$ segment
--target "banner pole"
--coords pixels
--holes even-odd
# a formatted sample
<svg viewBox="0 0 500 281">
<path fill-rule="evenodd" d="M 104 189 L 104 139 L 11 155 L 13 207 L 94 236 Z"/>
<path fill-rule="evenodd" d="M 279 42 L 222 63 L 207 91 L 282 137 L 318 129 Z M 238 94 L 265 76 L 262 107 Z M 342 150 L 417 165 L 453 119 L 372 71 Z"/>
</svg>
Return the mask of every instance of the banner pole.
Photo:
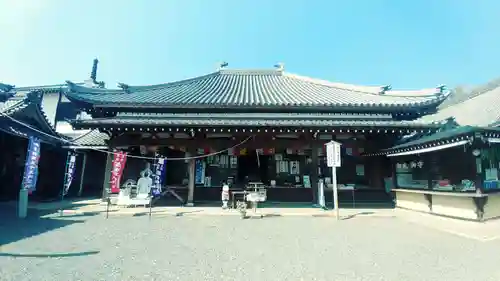
<svg viewBox="0 0 500 281">
<path fill-rule="evenodd" d="M 106 219 L 108 219 L 109 215 L 110 198 L 108 195 L 107 200 L 106 215 Z"/>
<path fill-rule="evenodd" d="M 154 165 L 153 163 L 154 171 L 154 180 L 153 185 L 150 192 L 149 211 L 149 220 L 151 220 L 152 212 L 152 205 L 155 192 L 154 191 L 155 188 L 158 188 L 158 172 L 159 164 L 157 158 L 159 153 L 155 152 L 154 157 Z"/>
</svg>

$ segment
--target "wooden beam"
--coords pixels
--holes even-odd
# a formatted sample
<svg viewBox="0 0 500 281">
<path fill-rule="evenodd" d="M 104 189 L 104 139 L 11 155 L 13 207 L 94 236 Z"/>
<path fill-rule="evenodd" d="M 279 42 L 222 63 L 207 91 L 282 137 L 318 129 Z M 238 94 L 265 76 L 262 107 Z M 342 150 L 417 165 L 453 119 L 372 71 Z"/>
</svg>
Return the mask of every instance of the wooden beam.
<svg viewBox="0 0 500 281">
<path fill-rule="evenodd" d="M 323 144 L 328 141 L 304 138 L 294 139 L 278 139 L 270 137 L 253 137 L 247 136 L 246 138 L 240 137 L 233 139 L 207 139 L 203 138 L 185 139 L 177 139 L 173 138 L 161 139 L 155 139 L 149 138 L 145 139 L 129 136 L 131 137 L 123 137 L 112 139 L 110 143 L 112 147 L 129 146 L 138 146 L 142 145 L 151 146 L 161 146 L 188 147 L 200 148 L 209 147 L 216 149 L 222 149 L 229 148 L 244 142 L 241 146 L 252 149 L 265 148 L 293 148 L 295 147 L 304 149 L 311 146 L 312 143 Z"/>
<path fill-rule="evenodd" d="M 113 133 L 151 133 L 155 132 L 162 133 L 187 133 L 192 132 L 196 134 L 223 133 L 230 133 L 234 135 L 243 135 L 254 134 L 259 135 L 268 134 L 273 135 L 287 133 L 311 133 L 323 133 L 340 134 L 344 133 L 365 134 L 390 134 L 403 135 L 415 132 L 433 132 L 440 128 L 438 125 L 431 125 L 427 127 L 412 127 L 402 124 L 401 126 L 393 127 L 388 126 L 384 127 L 357 126 L 327 127 L 308 128 L 286 127 L 220 127 L 216 128 L 196 127 L 144 127 L 130 126 L 128 127 L 97 125 L 89 127 L 82 127 L 82 129 L 87 129 L 98 128 L 103 131 L 107 131 Z"/>
</svg>

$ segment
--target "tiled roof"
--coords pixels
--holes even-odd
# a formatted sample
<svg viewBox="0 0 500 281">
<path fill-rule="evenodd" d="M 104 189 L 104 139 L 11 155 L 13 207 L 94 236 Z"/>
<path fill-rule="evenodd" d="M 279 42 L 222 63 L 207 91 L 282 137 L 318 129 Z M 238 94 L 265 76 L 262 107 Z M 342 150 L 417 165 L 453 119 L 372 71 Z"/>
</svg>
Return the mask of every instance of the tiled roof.
<svg viewBox="0 0 500 281">
<path fill-rule="evenodd" d="M 57 122 L 63 120 L 58 112 L 60 111 L 60 105 L 67 101 L 64 105 L 64 110 L 66 111 L 70 110 L 75 112 L 79 111 L 74 104 L 70 104 L 64 96 L 60 101 L 59 94 L 65 91 L 67 87 L 67 84 L 56 84 L 52 85 L 33 86 L 19 87 L 15 87 L 11 90 L 16 94 L 9 100 L 21 100 L 25 98 L 29 92 L 37 91 L 43 93 L 43 97 L 42 104 L 43 110 L 49 121 L 52 126 L 55 126 Z M 84 83 L 77 83 L 77 85 L 84 85 Z M 74 112 L 72 115 L 76 115 Z"/>
<path fill-rule="evenodd" d="M 420 107 L 431 108 L 438 106 L 446 97 L 449 92 L 442 87 L 416 91 L 393 91 L 386 88 L 384 92 L 381 87 L 369 87 L 335 83 L 286 73 L 280 70 L 230 70 L 224 69 L 217 72 L 203 76 L 171 83 L 148 86 L 131 86 L 120 84 L 121 89 L 115 90 L 87 88 L 68 82 L 70 90 L 67 94 L 68 99 L 89 104 L 100 107 L 118 107 L 189 108 L 273 108 L 278 107 L 289 109 L 296 107 L 305 108 L 320 108 L 324 110 L 332 110 L 336 108 L 411 109 Z"/>
<path fill-rule="evenodd" d="M 451 117 L 455 118 L 456 122 L 461 125 L 482 126 L 486 126 L 493 125 L 499 121 L 500 121 L 500 87 L 498 87 L 475 96 L 462 102 L 440 109 L 437 113 L 425 116 L 419 119 L 420 121 L 425 122 L 440 121 Z"/>
<path fill-rule="evenodd" d="M 55 125 L 54 124 L 55 111 L 58 105 L 48 104 L 46 103 L 45 99 L 47 99 L 49 94 L 62 92 L 67 85 L 65 84 L 58 85 L 35 86 L 29 87 L 21 87 L 9 86 L 11 87 L 9 92 L 10 96 L 4 102 L 0 103 L 0 111 L 3 108 L 7 108 L 20 102 L 21 102 L 27 98 L 28 94 L 35 91 L 44 94 L 44 99 L 42 102 L 42 107 L 44 107 L 44 113 L 47 117 L 51 125 Z M 2 86 L 7 84 L 0 84 L 0 102 L 1 100 Z"/>
<path fill-rule="evenodd" d="M 72 142 L 73 145 L 83 147 L 84 147 L 108 146 L 107 141 L 109 140 L 109 136 L 107 134 L 99 132 L 98 130 L 91 130 L 91 131 L 73 139 Z"/>
<path fill-rule="evenodd" d="M 154 114 L 126 114 L 122 113 L 115 117 L 107 118 L 99 118 L 71 121 L 74 128 L 87 128 L 131 126 L 145 126 L 149 127 L 160 126 L 186 126 L 190 127 L 207 126 L 229 126 L 233 127 L 244 126 L 269 127 L 343 127 L 348 126 L 368 128 L 399 127 L 436 128 L 440 126 L 439 124 L 429 124 L 419 123 L 412 121 L 394 121 L 389 115 L 380 114 L 382 115 L 324 114 L 312 114 L 268 113 L 264 114 L 260 113 L 238 113 L 218 114 L 214 113 L 200 114 L 178 114 L 174 113 Z"/>
</svg>

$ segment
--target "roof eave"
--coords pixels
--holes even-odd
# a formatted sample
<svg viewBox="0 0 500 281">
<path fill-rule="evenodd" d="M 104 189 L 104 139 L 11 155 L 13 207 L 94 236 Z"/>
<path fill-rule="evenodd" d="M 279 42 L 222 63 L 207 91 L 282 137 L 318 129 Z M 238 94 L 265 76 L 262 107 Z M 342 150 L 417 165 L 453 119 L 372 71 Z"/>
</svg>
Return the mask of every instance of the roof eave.
<svg viewBox="0 0 500 281">
<path fill-rule="evenodd" d="M 102 103 L 90 101 L 76 97 L 72 95 L 66 95 L 67 98 L 82 108 L 98 108 L 105 109 L 117 112 L 124 111 L 129 111 L 160 110 L 167 112 L 171 109 L 202 110 L 205 112 L 208 110 L 220 110 L 224 109 L 233 110 L 295 110 L 299 112 L 307 110 L 312 111 L 337 112 L 341 111 L 384 112 L 413 112 L 430 111 L 435 110 L 442 100 L 435 101 L 431 102 L 413 103 L 395 105 L 383 104 L 323 104 L 319 105 L 311 104 L 297 104 L 275 105 L 250 104 L 246 105 L 230 105 L 208 104 L 157 104 L 151 103 L 147 104 L 129 103 Z"/>
<path fill-rule="evenodd" d="M 472 143 L 477 133 L 480 133 L 482 136 L 491 134 L 500 135 L 500 128 L 464 126 L 463 126 L 452 130 L 452 134 L 443 136 L 441 137 L 433 138 L 432 139 L 433 135 L 423 137 L 422 138 L 388 148 L 375 153 L 370 153 L 365 156 L 372 156 L 387 155 L 405 152 L 415 151 L 424 148 L 428 148 L 433 147 L 438 145 L 449 144 L 459 142 L 466 140 Z M 453 134 L 454 130 L 457 134 Z M 440 134 L 440 132 L 433 134 Z"/>
<path fill-rule="evenodd" d="M 91 120 L 71 120 L 69 121 L 74 129 L 91 129 L 114 128 L 141 127 L 150 128 L 181 127 L 206 128 L 207 126 L 221 128 L 228 127 L 230 128 L 245 127 L 267 128 L 268 127 L 313 128 L 317 129 L 322 128 L 357 128 L 370 130 L 385 129 L 404 130 L 408 129 L 413 130 L 427 130 L 434 131 L 442 125 L 436 124 L 424 124 L 399 122 L 387 123 L 367 122 L 367 123 L 348 121 L 341 121 L 334 124 L 324 124 L 312 122 L 308 123 L 306 126 L 297 121 L 284 123 L 274 123 L 268 120 L 259 120 L 259 122 L 242 122 L 236 123 L 220 121 L 222 122 L 216 122 L 212 120 L 208 120 L 206 124 L 191 122 L 189 124 L 177 123 L 175 121 L 162 123 L 162 122 L 147 124 L 138 120 L 129 120 L 125 123 L 115 119 L 109 119 Z"/>
</svg>

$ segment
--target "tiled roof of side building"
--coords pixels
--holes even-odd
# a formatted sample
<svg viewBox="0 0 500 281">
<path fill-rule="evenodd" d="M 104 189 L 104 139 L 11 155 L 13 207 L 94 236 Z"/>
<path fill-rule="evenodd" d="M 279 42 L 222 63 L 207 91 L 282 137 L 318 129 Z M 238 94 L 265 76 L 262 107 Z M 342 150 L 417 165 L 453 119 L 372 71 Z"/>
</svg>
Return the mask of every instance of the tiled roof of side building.
<svg viewBox="0 0 500 281">
<path fill-rule="evenodd" d="M 75 146 L 92 148 L 93 147 L 104 147 L 108 146 L 107 141 L 108 143 L 109 137 L 107 134 L 103 133 L 98 130 L 92 130 L 90 131 L 77 137 L 72 140 L 72 144 Z"/>
<path fill-rule="evenodd" d="M 22 99 L 9 99 L 0 110 L 1 113 L 0 120 L 5 121 L 8 123 L 12 123 L 13 127 L 19 127 L 15 131 L 29 131 L 33 132 L 32 128 L 41 131 L 40 135 L 49 142 L 55 143 L 59 142 L 64 137 L 57 133 L 55 129 L 48 119 L 46 114 L 43 109 L 42 102 L 43 96 L 43 92 L 38 90 L 31 91 Z"/>
<path fill-rule="evenodd" d="M 123 107 L 148 107 L 205 108 L 209 107 L 220 108 L 268 108 L 281 107 L 286 108 L 303 107 L 328 109 L 332 107 L 367 108 L 396 108 L 437 107 L 447 96 L 448 92 L 444 86 L 418 91 L 394 91 L 387 87 L 374 87 L 360 86 L 331 82 L 290 74 L 280 70 L 233 70 L 223 69 L 211 74 L 181 81 L 157 85 L 145 86 L 132 86 L 120 84 L 121 89 L 113 90 L 82 87 L 69 82 L 69 91 L 66 96 L 71 100 L 104 107 L 118 106 Z"/>
<path fill-rule="evenodd" d="M 397 153 L 407 151 L 417 150 L 423 147 L 428 148 L 441 145 L 446 145 L 466 141 L 472 143 L 474 136 L 478 133 L 485 135 L 492 134 L 496 135 L 500 134 L 500 129 L 498 128 L 485 127 L 467 126 L 458 126 L 456 127 L 439 131 L 412 141 L 394 146 L 376 153 L 371 153 L 368 155 L 384 155 Z"/>
<path fill-rule="evenodd" d="M 456 122 L 461 125 L 480 126 L 488 126 L 498 124 L 500 120 L 500 87 L 495 88 L 475 96 L 459 103 L 454 104 L 444 108 L 440 109 L 437 113 L 425 116 L 419 119 L 420 121 L 425 122 L 440 121 L 451 117 L 455 118 Z"/>
</svg>

